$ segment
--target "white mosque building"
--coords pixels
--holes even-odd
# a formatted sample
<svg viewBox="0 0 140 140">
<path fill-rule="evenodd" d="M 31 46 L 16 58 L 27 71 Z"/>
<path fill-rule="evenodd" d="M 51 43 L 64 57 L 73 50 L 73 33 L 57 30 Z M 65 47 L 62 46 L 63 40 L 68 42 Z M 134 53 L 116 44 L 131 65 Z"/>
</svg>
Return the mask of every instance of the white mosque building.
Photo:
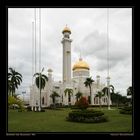
<svg viewBox="0 0 140 140">
<path fill-rule="evenodd" d="M 54 90 L 55 91 L 61 96 L 56 98 L 56 103 L 58 103 L 62 105 L 70 105 L 68 104 L 74 105 L 76 101 L 76 96 L 75 96 L 78 91 L 82 93 L 82 96 L 86 97 L 88 99 L 89 95 L 90 97 L 90 92 L 89 87 L 85 87 L 84 81 L 85 83 L 86 79 L 86 78 L 91 77 L 90 72 L 90 67 L 87 62 L 85 62 L 81 57 L 73 66 L 72 68 L 71 63 L 71 45 L 72 41 L 70 38 L 71 31 L 67 26 L 62 30 L 63 36 L 62 41 L 61 41 L 63 49 L 63 71 L 62 73 L 63 77 L 62 81 L 55 81 L 53 77 L 53 71 L 52 69 L 48 69 L 48 80 L 45 87 L 41 92 L 41 101 L 42 107 L 48 107 L 52 104 L 53 104 L 52 98 L 50 98 L 50 96 Z M 95 97 L 98 91 L 102 90 L 105 86 L 105 84 L 101 83 L 100 77 L 98 74 L 96 77 L 96 80 L 92 83 L 91 88 L 91 93 L 92 91 L 91 98 L 91 105 L 99 105 L 99 97 Z M 38 106 L 39 106 L 40 101 L 40 97 L 39 90 L 34 83 L 30 88 L 30 105 L 32 108 L 32 109 L 37 107 Z M 73 94 L 69 99 L 67 94 L 66 97 L 64 91 L 67 88 L 69 88 L 73 90 Z M 101 102 L 102 105 L 106 105 L 108 104 L 107 100 L 108 98 L 106 95 L 102 97 Z M 111 100 L 110 103 L 111 105 Z M 72 77 L 71 75 L 72 73 Z"/>
</svg>

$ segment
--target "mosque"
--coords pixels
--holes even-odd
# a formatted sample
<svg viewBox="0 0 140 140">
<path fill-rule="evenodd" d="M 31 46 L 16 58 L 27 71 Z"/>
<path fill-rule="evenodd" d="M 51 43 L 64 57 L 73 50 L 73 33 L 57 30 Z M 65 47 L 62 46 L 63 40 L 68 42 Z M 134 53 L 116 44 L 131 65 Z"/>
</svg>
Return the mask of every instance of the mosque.
<svg viewBox="0 0 140 140">
<path fill-rule="evenodd" d="M 80 57 L 77 61 L 73 66 L 71 69 L 71 47 L 72 39 L 70 38 L 71 30 L 66 26 L 63 30 L 62 32 L 63 36 L 61 43 L 62 43 L 63 51 L 63 58 L 62 63 L 63 61 L 63 71 L 62 73 L 63 77 L 62 81 L 55 81 L 53 77 L 53 71 L 52 69 L 48 69 L 48 80 L 46 83 L 45 87 L 41 92 L 41 106 L 44 107 L 48 107 L 52 104 L 53 104 L 52 98 L 50 96 L 52 93 L 54 91 L 58 93 L 60 97 L 56 97 L 56 103 L 58 103 L 62 105 L 74 105 L 76 101 L 76 93 L 80 92 L 83 94 L 81 95 L 85 97 L 88 99 L 90 95 L 90 92 L 89 87 L 85 87 L 84 81 L 85 83 L 86 79 L 86 78 L 91 77 L 90 72 L 90 67 L 87 62 L 86 62 Z M 96 78 L 92 84 L 91 87 L 91 93 L 92 91 L 91 98 L 91 105 L 99 105 L 99 97 L 96 97 L 96 94 L 105 87 L 105 84 L 101 83 L 100 76 L 98 75 L 97 74 Z M 39 91 L 35 84 L 33 84 L 30 88 L 30 105 L 32 108 L 32 109 L 37 107 L 39 105 L 40 101 L 40 96 Z M 68 95 L 65 96 L 64 90 L 67 88 L 69 88 L 73 90 L 73 94 L 72 96 L 68 98 Z M 101 98 L 101 103 L 102 105 L 106 105 L 108 104 L 107 101 L 108 97 L 106 95 Z M 110 103 L 111 105 L 111 100 Z M 71 75 L 72 73 L 72 77 Z"/>
</svg>

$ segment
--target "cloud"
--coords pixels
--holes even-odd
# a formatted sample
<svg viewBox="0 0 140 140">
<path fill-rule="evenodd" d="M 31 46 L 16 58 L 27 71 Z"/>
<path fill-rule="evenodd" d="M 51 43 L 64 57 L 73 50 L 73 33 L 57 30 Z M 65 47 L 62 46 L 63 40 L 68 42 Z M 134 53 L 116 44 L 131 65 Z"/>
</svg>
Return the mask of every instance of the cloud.
<svg viewBox="0 0 140 140">
<path fill-rule="evenodd" d="M 107 69 L 107 35 L 102 33 L 98 33 L 100 32 L 98 31 L 97 30 L 86 36 L 85 37 L 81 42 L 82 46 L 82 48 L 75 48 L 76 53 L 77 52 L 80 52 L 82 49 L 82 53 L 83 57 L 96 57 L 98 65 L 97 66 L 97 70 L 102 71 Z M 119 62 L 123 63 L 124 61 L 130 57 L 131 57 L 131 47 L 130 42 L 121 42 L 116 40 L 110 39 L 109 40 L 109 60 L 110 68 L 112 68 L 118 64 Z"/>
<path fill-rule="evenodd" d="M 44 73 L 47 74 L 47 69 L 52 67 L 54 80 L 62 80 L 62 46 L 61 41 L 63 36 L 62 31 L 65 25 L 68 24 L 72 32 L 71 37 L 73 41 L 71 45 L 72 53 L 72 65 L 77 61 L 81 52 L 83 58 L 90 66 L 90 72 L 94 79 L 99 74 L 102 78 L 102 82 L 106 82 L 107 62 L 107 48 L 106 44 L 107 34 L 106 35 L 107 27 L 107 14 L 106 16 L 107 9 L 105 8 L 52 8 L 44 8 L 40 10 L 42 14 L 41 31 L 41 42 L 42 46 L 41 53 L 41 67 L 44 67 L 45 69 Z M 111 8 L 109 15 L 109 46 L 110 70 L 112 82 L 117 89 L 124 92 L 127 87 L 131 85 L 132 75 L 132 48 L 131 44 L 132 28 L 132 12 L 131 8 Z M 8 66 L 14 67 L 18 72 L 22 73 L 23 77 L 23 81 L 22 85 L 19 90 L 21 91 L 27 89 L 29 92 L 29 85 L 31 85 L 32 77 L 32 21 L 34 21 L 34 8 L 9 8 L 8 13 Z M 37 38 L 37 71 L 39 71 L 38 66 L 38 35 Z M 37 19 L 37 29 L 38 27 L 38 17 Z"/>
</svg>

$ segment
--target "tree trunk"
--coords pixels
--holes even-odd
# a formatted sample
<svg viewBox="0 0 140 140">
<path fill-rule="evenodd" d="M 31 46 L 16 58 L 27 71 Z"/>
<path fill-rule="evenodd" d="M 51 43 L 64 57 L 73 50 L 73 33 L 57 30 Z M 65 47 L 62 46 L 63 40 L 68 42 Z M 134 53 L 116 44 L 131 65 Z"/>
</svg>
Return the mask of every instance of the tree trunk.
<svg viewBox="0 0 140 140">
<path fill-rule="evenodd" d="M 40 89 L 40 112 L 41 110 L 41 87 Z"/>
<path fill-rule="evenodd" d="M 91 103 L 91 86 L 89 84 L 90 94 L 90 105 Z"/>
<path fill-rule="evenodd" d="M 55 96 L 53 99 L 53 104 L 55 108 Z"/>
<path fill-rule="evenodd" d="M 100 106 L 100 110 L 101 108 L 101 98 L 99 98 Z"/>
</svg>

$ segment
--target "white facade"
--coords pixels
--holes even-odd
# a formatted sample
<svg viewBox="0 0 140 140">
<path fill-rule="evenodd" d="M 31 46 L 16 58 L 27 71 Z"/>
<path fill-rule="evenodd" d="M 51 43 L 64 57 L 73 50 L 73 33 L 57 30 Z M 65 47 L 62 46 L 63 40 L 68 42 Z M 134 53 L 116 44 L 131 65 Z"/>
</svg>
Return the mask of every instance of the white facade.
<svg viewBox="0 0 140 140">
<path fill-rule="evenodd" d="M 76 101 L 76 96 L 75 96 L 78 91 L 82 93 L 82 95 L 88 98 L 89 95 L 90 97 L 90 91 L 88 87 L 85 87 L 84 83 L 86 79 L 86 78 L 90 77 L 90 68 L 87 63 L 80 58 L 78 62 L 73 66 L 73 69 L 71 67 L 71 45 L 72 39 L 71 41 L 70 36 L 71 32 L 69 28 L 65 27 L 65 28 L 62 33 L 63 33 L 63 38 L 61 42 L 62 42 L 63 52 L 63 77 L 62 81 L 54 81 L 53 75 L 53 71 L 50 69 L 48 69 L 48 75 L 47 73 L 48 79 L 48 80 L 45 87 L 41 92 L 41 96 L 42 102 L 41 100 L 42 107 L 47 107 L 53 104 L 52 99 L 50 96 L 54 90 L 55 91 L 61 96 L 56 98 L 56 103 L 62 104 L 63 105 L 67 105 L 69 104 L 74 105 Z M 95 81 L 92 83 L 91 88 L 91 93 L 92 91 L 91 98 L 91 105 L 99 105 L 99 98 L 97 97 L 95 97 L 98 91 L 101 91 L 105 86 L 105 84 L 101 83 L 100 76 L 97 76 Z M 35 85 L 35 84 L 30 87 L 30 105 L 32 108 L 35 107 L 39 106 L 40 98 L 39 89 L 38 89 Z M 67 88 L 71 88 L 73 91 L 73 95 L 68 100 L 68 95 L 65 96 L 64 90 Z M 107 105 L 107 96 L 103 96 L 105 97 L 102 97 L 101 102 L 102 105 Z M 72 78 L 71 75 L 71 70 L 73 70 L 72 75 Z"/>
</svg>

